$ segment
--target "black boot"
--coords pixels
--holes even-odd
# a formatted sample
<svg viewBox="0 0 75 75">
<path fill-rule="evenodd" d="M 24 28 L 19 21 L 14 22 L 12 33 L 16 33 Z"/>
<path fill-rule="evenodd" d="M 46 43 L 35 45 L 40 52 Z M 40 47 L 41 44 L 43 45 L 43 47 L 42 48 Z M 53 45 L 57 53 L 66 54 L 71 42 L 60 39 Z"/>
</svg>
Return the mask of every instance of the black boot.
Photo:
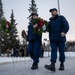
<svg viewBox="0 0 75 75">
<path fill-rule="evenodd" d="M 65 63 L 61 62 L 59 70 L 63 71 L 64 69 L 64 64 Z"/>
<path fill-rule="evenodd" d="M 33 70 L 38 69 L 38 64 L 37 63 L 35 64 L 34 62 L 31 68 Z"/>
<path fill-rule="evenodd" d="M 45 67 L 44 65 L 45 69 L 53 71 L 56 71 L 55 66 L 55 62 L 53 62 L 49 65 L 45 65 Z"/>
</svg>

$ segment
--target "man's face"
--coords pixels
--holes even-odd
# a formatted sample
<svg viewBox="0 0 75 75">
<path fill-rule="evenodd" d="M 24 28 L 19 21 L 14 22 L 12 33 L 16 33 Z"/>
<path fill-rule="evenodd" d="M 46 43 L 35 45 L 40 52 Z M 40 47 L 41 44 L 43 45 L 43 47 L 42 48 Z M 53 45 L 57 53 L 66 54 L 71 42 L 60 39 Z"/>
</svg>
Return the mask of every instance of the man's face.
<svg viewBox="0 0 75 75">
<path fill-rule="evenodd" d="M 51 15 L 54 16 L 58 15 L 57 14 L 57 11 L 53 10 L 52 12 L 51 10 Z"/>
<path fill-rule="evenodd" d="M 37 19 L 39 17 L 37 15 L 33 15 L 33 19 Z"/>
</svg>

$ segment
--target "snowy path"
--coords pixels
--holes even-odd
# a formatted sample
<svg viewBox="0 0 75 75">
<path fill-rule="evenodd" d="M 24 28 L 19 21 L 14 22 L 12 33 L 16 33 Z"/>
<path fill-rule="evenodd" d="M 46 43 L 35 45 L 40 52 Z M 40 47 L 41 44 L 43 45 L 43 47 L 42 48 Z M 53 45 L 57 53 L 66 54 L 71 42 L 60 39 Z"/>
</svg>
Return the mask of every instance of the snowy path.
<svg viewBox="0 0 75 75">
<path fill-rule="evenodd" d="M 32 70 L 31 69 L 32 61 L 19 62 L 15 63 L 15 66 L 13 63 L 0 65 L 0 75 L 75 75 L 75 57 L 67 57 L 66 59 L 65 66 L 65 70 L 63 71 L 59 71 L 58 69 L 60 64 L 59 61 L 57 61 L 56 66 L 56 72 L 52 72 L 48 70 L 47 71 L 44 67 L 45 64 L 50 64 L 50 60 L 49 59 L 51 58 L 47 57 L 45 58 L 40 58 L 39 69 L 34 71 Z"/>
<path fill-rule="evenodd" d="M 23 61 L 27 61 L 32 59 L 29 57 L 0 57 L 0 64 L 3 63 L 14 62 Z M 69 57 L 75 57 L 75 52 L 65 52 L 65 55 Z M 46 57 L 50 56 L 50 53 L 46 52 L 44 53 L 44 57 Z M 58 55 L 59 57 L 59 52 Z"/>
</svg>

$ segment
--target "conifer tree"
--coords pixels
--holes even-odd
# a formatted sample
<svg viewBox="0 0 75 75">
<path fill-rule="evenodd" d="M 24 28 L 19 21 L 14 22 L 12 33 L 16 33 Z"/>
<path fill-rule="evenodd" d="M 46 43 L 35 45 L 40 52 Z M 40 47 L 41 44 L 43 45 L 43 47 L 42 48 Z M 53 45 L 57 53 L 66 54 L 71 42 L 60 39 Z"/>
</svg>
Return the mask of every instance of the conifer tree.
<svg viewBox="0 0 75 75">
<path fill-rule="evenodd" d="M 3 9 L 3 5 L 2 0 L 0 0 L 0 22 L 1 20 L 4 15 Z M 2 38 L 2 34 L 1 23 L 0 26 L 0 57 L 1 55 L 1 50 Z"/>
<path fill-rule="evenodd" d="M 35 5 L 35 0 L 31 0 L 31 4 L 29 4 L 30 6 L 28 10 L 29 10 L 30 15 L 33 13 L 37 13 L 37 8 L 38 10 L 37 5 L 36 3 Z"/>
</svg>

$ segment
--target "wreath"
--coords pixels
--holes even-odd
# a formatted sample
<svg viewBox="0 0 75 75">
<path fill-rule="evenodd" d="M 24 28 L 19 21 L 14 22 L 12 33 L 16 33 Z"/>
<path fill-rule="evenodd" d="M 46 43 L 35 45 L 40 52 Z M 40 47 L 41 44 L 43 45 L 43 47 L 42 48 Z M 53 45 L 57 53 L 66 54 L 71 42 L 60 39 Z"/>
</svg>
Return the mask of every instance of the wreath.
<svg viewBox="0 0 75 75">
<path fill-rule="evenodd" d="M 34 27 L 33 32 L 34 33 L 40 35 L 42 35 L 42 32 L 44 32 L 48 31 L 48 22 L 47 21 L 40 18 L 36 18 L 38 19 L 33 19 L 32 21 L 33 29 Z"/>
<path fill-rule="evenodd" d="M 22 34 L 22 38 L 26 38 L 26 34 L 25 30 L 23 30 L 21 36 Z"/>
<path fill-rule="evenodd" d="M 12 24 L 8 21 L 6 19 L 2 19 L 0 23 L 1 25 L 2 30 L 6 33 L 9 33 L 10 32 L 12 28 Z"/>
</svg>

